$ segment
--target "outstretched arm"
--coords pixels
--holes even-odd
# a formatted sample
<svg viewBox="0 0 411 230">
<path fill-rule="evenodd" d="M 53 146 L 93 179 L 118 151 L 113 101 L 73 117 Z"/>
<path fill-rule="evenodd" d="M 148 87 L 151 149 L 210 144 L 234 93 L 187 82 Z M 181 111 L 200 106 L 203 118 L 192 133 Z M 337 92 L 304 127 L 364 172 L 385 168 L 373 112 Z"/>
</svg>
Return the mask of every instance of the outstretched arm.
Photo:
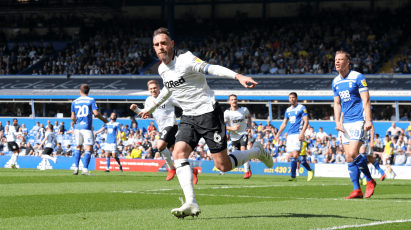
<svg viewBox="0 0 411 230">
<path fill-rule="evenodd" d="M 100 133 L 104 130 L 105 130 L 104 124 L 103 127 L 99 130 L 95 132 L 94 131 L 94 136 L 95 136 L 99 133 Z"/>
<path fill-rule="evenodd" d="M 246 88 L 255 88 L 255 87 L 258 83 L 254 81 L 251 77 L 247 77 L 243 75 L 235 73 L 235 72 L 225 67 L 218 65 L 212 65 L 204 61 L 202 61 L 198 59 L 200 61 L 194 61 L 192 66 L 192 70 L 205 74 L 209 74 L 220 77 L 225 78 L 232 79 L 236 79 Z"/>
<path fill-rule="evenodd" d="M 105 123 L 108 123 L 108 120 L 101 115 L 97 109 L 93 110 L 93 112 L 94 116 L 98 118 Z"/>
</svg>

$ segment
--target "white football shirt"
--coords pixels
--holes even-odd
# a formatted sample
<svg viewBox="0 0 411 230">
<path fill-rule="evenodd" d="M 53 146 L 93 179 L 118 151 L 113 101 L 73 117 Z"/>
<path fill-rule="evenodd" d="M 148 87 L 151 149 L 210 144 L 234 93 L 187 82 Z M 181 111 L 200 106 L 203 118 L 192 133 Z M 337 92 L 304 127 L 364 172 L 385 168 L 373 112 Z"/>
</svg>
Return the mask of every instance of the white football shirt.
<svg viewBox="0 0 411 230">
<path fill-rule="evenodd" d="M 8 126 L 9 130 L 9 131 L 5 133 L 5 134 L 7 138 L 7 142 L 15 142 L 16 140 L 16 134 L 18 130 L 17 131 L 18 127 L 19 126 L 14 126 L 12 125 Z"/>
<path fill-rule="evenodd" d="M 171 92 L 173 96 L 180 104 L 183 111 L 183 115 L 196 116 L 210 112 L 214 110 L 215 98 L 214 91 L 210 89 L 206 81 L 205 75 L 202 72 L 206 71 L 208 63 L 202 61 L 196 57 L 190 52 L 187 52 L 178 56 L 175 54 L 172 61 L 167 64 L 161 63 L 158 69 L 158 71 L 162 78 L 165 87 Z"/>
<path fill-rule="evenodd" d="M 230 127 L 234 127 L 239 124 L 240 126 L 238 130 L 236 131 L 230 131 L 230 136 L 232 141 L 234 141 L 238 140 L 244 135 L 248 135 L 247 128 L 247 119 L 249 115 L 249 110 L 245 107 L 240 107 L 235 111 L 231 110 L 231 108 L 230 108 L 224 112 L 224 119 L 225 123 L 228 123 Z"/>
<path fill-rule="evenodd" d="M 55 145 L 55 142 L 56 138 L 54 132 L 46 131 L 45 136 L 47 139 L 45 145 L 45 147 L 54 149 Z"/>
<path fill-rule="evenodd" d="M 180 107 L 181 107 L 178 101 L 173 98 L 175 97 L 171 96 L 163 103 L 163 104 L 158 107 L 157 108 L 152 114 L 158 126 L 159 132 L 160 132 L 166 127 L 177 125 L 178 125 L 175 114 L 175 106 Z M 145 107 L 147 107 L 153 103 L 154 97 L 150 96 L 146 99 L 145 103 Z"/>
</svg>

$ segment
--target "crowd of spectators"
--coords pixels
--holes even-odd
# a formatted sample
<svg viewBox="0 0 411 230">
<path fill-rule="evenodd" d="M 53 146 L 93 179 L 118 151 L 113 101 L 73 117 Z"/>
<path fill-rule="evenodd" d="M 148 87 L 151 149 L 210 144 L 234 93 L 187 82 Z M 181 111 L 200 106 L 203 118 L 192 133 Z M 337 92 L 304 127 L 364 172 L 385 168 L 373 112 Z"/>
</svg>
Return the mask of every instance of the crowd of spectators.
<svg viewBox="0 0 411 230">
<path fill-rule="evenodd" d="M 130 124 L 121 124 L 121 135 L 117 136 L 117 146 L 120 158 L 129 159 L 163 159 L 156 146 L 160 135 L 155 124 L 152 120 L 148 127 L 139 127 L 137 122 L 132 122 Z M 345 163 L 345 153 L 342 143 L 342 136 L 324 132 L 321 126 L 317 132 L 310 125 L 305 132 L 305 136 L 307 160 L 312 163 Z M 274 162 L 289 162 L 289 156 L 286 149 L 287 143 L 287 133 L 280 136 L 278 141 L 274 139 L 278 129 L 271 124 L 269 119 L 266 126 L 260 123 L 253 122 L 251 131 L 249 134 L 249 148 L 257 141 L 262 143 L 264 147 L 273 157 Z M 45 128 L 51 121 L 47 121 L 46 125 L 38 122 L 30 130 L 23 124 L 19 127 L 17 135 L 17 142 L 20 147 L 19 151 L 21 156 L 40 156 L 43 150 L 43 146 L 39 146 L 45 134 Z M 395 150 L 394 153 L 401 156 L 395 160 L 396 164 L 407 164 L 411 165 L 411 122 L 408 129 L 404 130 L 398 127 L 393 124 L 386 133 L 393 142 Z M 54 131 L 57 136 L 58 145 L 54 148 L 54 156 L 71 157 L 75 147 L 73 122 L 68 128 L 63 122 L 54 121 Z M 188 159 L 197 160 L 211 161 L 213 156 L 210 152 L 204 139 L 201 139 L 196 149 L 195 148 Z M 94 130 L 96 142 L 94 146 L 94 157 L 105 157 L 105 153 L 104 148 L 107 137 L 107 130 L 98 131 Z M 377 159 L 382 161 L 385 160 L 383 152 L 386 141 L 383 136 L 375 133 L 374 144 L 374 154 Z M 5 155 L 10 154 L 6 142 L 6 136 L 8 133 L 9 120 L 4 126 L 0 121 L 0 155 Z M 228 137 L 228 153 L 234 151 L 229 137 L 231 133 L 227 133 Z M 256 158 L 251 161 L 258 161 Z"/>
<path fill-rule="evenodd" d="M 286 19 L 279 19 L 272 23 L 260 23 L 248 24 L 247 19 L 238 24 L 242 26 L 233 31 L 230 27 L 236 27 L 231 23 L 218 23 L 211 36 L 202 44 L 195 44 L 189 41 L 179 44 L 178 48 L 183 51 L 189 50 L 202 59 L 211 63 L 223 65 L 243 74 L 303 74 L 334 73 L 334 57 L 336 51 L 343 50 L 351 54 L 351 61 L 350 68 L 363 73 L 370 73 L 374 71 L 378 63 L 383 60 L 393 47 L 404 38 L 404 33 L 408 34 L 404 23 L 400 22 L 404 10 L 397 10 L 398 15 L 394 15 L 388 10 L 378 10 L 370 12 L 359 9 L 335 10 L 325 9 L 320 13 L 315 15 L 308 13 L 302 17 Z M 388 15 L 391 20 L 386 20 L 378 15 Z M 344 23 L 337 23 L 336 18 L 344 18 Z"/>
<path fill-rule="evenodd" d="M 185 34 L 176 36 L 176 50 L 180 53 L 190 51 L 201 59 L 210 63 L 225 66 L 239 73 L 246 74 L 335 74 L 334 59 L 336 51 L 344 50 L 352 56 L 350 68 L 363 73 L 371 73 L 393 48 L 409 34 L 405 22 L 402 18 L 405 9 L 400 8 L 395 11 L 377 9 L 373 12 L 362 9 L 344 9 L 340 10 L 324 9 L 319 13 L 313 14 L 310 7 L 303 8 L 299 17 L 292 18 L 250 19 L 236 16 L 235 21 L 222 19 L 217 23 L 212 23 L 211 19 L 182 20 L 176 29 L 176 33 Z M 73 23 L 80 24 L 80 41 L 71 43 L 68 48 L 48 58 L 45 65 L 35 68 L 32 74 L 53 75 L 79 74 L 88 75 L 137 74 L 157 58 L 152 47 L 152 32 L 157 26 L 157 22 L 144 19 L 131 19 L 127 17 L 114 17 L 105 21 L 97 18 L 79 18 L 72 16 L 56 16 L 55 24 L 61 28 L 64 17 L 70 18 Z M 28 67 L 47 55 L 52 53 L 42 47 L 35 47 L 25 44 L 15 46 L 13 52 L 8 52 L 3 41 L 2 63 L 3 74 L 13 74 Z M 401 71 L 409 71 L 406 66 L 410 63 L 408 58 L 397 62 Z M 339 23 L 338 18 L 344 18 L 344 23 Z M 203 28 L 198 35 L 196 28 Z M 23 61 L 18 63 L 20 53 Z M 12 58 L 14 62 L 4 62 Z M 198 36 L 202 37 L 199 41 Z"/>
<path fill-rule="evenodd" d="M 16 43 L 13 49 L 9 51 L 6 43 L 1 44 L 3 50 L 0 65 L 0 75 L 13 75 L 21 72 L 39 62 L 45 60 L 43 66 L 35 65 L 30 75 L 122 75 L 131 74 L 135 75 L 139 74 L 142 69 L 153 62 L 155 58 L 152 53 L 147 51 L 148 46 L 150 43 L 143 39 L 128 41 L 122 40 L 119 44 L 119 39 L 114 35 L 109 37 L 103 36 L 98 33 L 86 43 L 78 42 L 77 45 L 71 45 L 64 50 L 56 52 L 50 42 L 45 48 L 41 42 L 38 47 L 33 43 L 21 43 L 20 46 Z"/>
</svg>

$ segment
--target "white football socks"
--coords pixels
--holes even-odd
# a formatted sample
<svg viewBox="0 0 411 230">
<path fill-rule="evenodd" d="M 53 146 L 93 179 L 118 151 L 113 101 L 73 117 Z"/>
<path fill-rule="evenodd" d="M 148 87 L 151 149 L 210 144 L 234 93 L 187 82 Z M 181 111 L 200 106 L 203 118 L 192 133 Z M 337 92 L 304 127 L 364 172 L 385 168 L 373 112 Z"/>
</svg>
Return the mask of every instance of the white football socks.
<svg viewBox="0 0 411 230">
<path fill-rule="evenodd" d="M 10 164 L 15 165 L 16 164 L 18 157 L 18 153 L 13 153 L 12 158 L 12 163 Z"/>
<path fill-rule="evenodd" d="M 183 189 L 184 194 L 186 203 L 197 203 L 196 200 L 194 192 L 193 183 L 193 173 L 190 165 L 188 161 L 188 159 L 178 159 L 180 160 L 175 160 L 176 173 L 182 189 Z"/>
<path fill-rule="evenodd" d="M 244 162 L 244 170 L 245 172 L 249 172 L 250 164 L 248 160 L 245 164 Z"/>
<path fill-rule="evenodd" d="M 261 153 L 258 148 L 254 147 L 249 150 L 240 151 L 236 150 L 232 153 L 229 156 L 230 159 L 232 163 L 232 169 L 239 167 L 244 164 L 250 160 L 254 158 L 259 158 L 261 155 Z"/>
<path fill-rule="evenodd" d="M 15 164 L 13 163 L 15 158 L 15 156 L 13 153 L 10 159 L 10 165 L 11 165 Z"/>
<path fill-rule="evenodd" d="M 171 154 L 170 150 L 166 147 L 166 148 L 160 151 L 160 152 L 163 156 L 167 163 L 170 169 L 174 169 L 174 167 L 173 163 L 171 159 Z"/>
<path fill-rule="evenodd" d="M 43 158 L 42 165 L 42 169 L 45 170 L 46 169 L 47 161 L 47 160 Z"/>
</svg>

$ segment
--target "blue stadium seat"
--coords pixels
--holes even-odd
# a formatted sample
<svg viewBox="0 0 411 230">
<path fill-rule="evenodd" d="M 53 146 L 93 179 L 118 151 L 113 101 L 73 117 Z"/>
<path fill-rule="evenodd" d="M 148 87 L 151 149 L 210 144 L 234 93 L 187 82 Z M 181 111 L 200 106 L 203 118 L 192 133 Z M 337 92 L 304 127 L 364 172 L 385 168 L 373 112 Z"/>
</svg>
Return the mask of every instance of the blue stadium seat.
<svg viewBox="0 0 411 230">
<path fill-rule="evenodd" d="M 320 163 L 325 163 L 325 160 L 323 155 L 317 155 L 317 162 Z"/>
</svg>

